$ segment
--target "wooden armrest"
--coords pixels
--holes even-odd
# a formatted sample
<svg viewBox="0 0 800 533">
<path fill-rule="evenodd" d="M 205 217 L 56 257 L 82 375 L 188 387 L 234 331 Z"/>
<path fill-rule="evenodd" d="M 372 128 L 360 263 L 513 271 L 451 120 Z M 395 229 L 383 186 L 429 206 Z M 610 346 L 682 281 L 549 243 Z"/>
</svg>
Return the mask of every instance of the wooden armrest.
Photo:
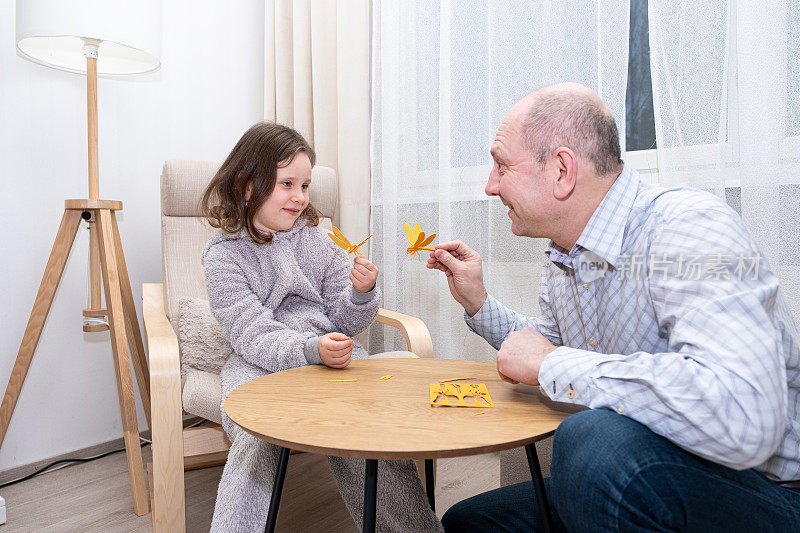
<svg viewBox="0 0 800 533">
<path fill-rule="evenodd" d="M 376 319 L 379 322 L 397 328 L 404 334 L 408 350 L 423 358 L 434 358 L 431 336 L 427 327 L 423 321 L 416 317 L 385 309 L 379 308 L 378 315 Z"/>
<path fill-rule="evenodd" d="M 143 316 L 145 335 L 147 341 L 151 379 L 157 380 L 160 384 L 161 401 L 167 400 L 177 406 L 179 414 L 181 407 L 181 389 L 179 349 L 177 336 L 167 318 L 164 305 L 162 285 L 149 283 L 143 285 Z M 165 396 L 167 389 L 171 393 Z M 160 407 L 164 404 L 156 404 Z"/>
<path fill-rule="evenodd" d="M 153 468 L 153 481 L 152 494 L 154 531 L 185 531 L 185 510 L 181 384 L 179 350 L 177 337 L 165 313 L 162 284 L 143 284 L 143 314 L 145 334 L 148 348 L 151 390 L 151 420 Z"/>
</svg>

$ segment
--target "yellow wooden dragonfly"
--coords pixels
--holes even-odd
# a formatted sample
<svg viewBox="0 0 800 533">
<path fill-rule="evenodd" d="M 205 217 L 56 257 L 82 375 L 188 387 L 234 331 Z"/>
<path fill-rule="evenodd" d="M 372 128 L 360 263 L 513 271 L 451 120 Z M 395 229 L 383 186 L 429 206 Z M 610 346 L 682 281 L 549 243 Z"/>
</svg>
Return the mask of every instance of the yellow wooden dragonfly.
<svg viewBox="0 0 800 533">
<path fill-rule="evenodd" d="M 329 233 L 327 234 L 333 242 L 346 251 L 347 254 L 354 253 L 357 255 L 364 255 L 359 251 L 359 247 L 365 243 L 373 235 L 371 234 L 357 245 L 352 245 L 349 241 L 336 226 L 332 226 L 334 233 Z"/>
<path fill-rule="evenodd" d="M 427 248 L 426 246 L 430 244 L 436 236 L 436 233 L 432 234 L 426 238 L 425 233 L 421 231 L 420 225 L 415 223 L 413 231 L 407 222 L 403 222 L 403 227 L 406 233 L 410 246 L 407 246 L 406 253 L 421 260 L 421 256 L 420 251 L 424 250 L 429 251 L 434 251 L 434 248 Z"/>
</svg>

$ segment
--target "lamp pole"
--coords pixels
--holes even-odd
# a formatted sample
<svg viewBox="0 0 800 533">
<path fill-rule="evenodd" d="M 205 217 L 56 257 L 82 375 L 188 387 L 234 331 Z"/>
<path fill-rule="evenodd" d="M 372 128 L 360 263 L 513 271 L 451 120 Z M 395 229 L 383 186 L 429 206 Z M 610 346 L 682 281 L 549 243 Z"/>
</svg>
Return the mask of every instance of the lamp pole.
<svg viewBox="0 0 800 533">
<path fill-rule="evenodd" d="M 88 154 L 88 188 L 90 200 L 99 200 L 98 118 L 97 103 L 97 61 L 100 40 L 95 39 L 83 38 L 84 44 L 83 50 L 86 58 Z M 89 252 L 89 308 L 83 310 L 83 316 L 89 320 L 84 320 L 83 331 L 88 332 L 95 332 L 108 330 L 107 309 L 102 307 L 101 296 L 101 277 L 99 240 L 96 229 L 96 224 L 89 211 L 84 211 L 83 217 L 89 225 L 89 239 L 90 243 Z"/>
<path fill-rule="evenodd" d="M 87 65 L 87 113 L 88 147 L 89 193 L 89 200 L 99 200 L 99 175 L 98 152 L 98 124 L 97 101 L 97 62 L 99 46 L 99 40 L 84 38 L 84 53 Z"/>
</svg>

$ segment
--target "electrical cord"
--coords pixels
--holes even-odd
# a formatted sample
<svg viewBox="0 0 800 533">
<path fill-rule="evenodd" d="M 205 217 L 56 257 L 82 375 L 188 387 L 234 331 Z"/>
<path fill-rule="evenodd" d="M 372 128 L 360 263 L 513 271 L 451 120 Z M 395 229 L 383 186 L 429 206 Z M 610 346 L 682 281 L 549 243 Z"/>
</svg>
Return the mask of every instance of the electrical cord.
<svg viewBox="0 0 800 533">
<path fill-rule="evenodd" d="M 2 488 L 30 479 L 38 475 L 56 471 L 76 463 L 84 463 L 105 457 L 117 453 L 125 451 L 125 447 L 118 449 L 109 451 L 92 457 L 82 458 L 63 459 L 52 462 L 45 466 L 23 477 L 0 484 L 0 488 Z M 140 437 L 140 442 L 143 447 L 152 444 L 151 440 Z M 201 420 L 184 428 L 185 429 L 196 427 L 206 421 L 202 418 Z M 52 468 L 57 465 L 63 465 L 56 468 Z"/>
<path fill-rule="evenodd" d="M 123 448 L 106 452 L 95 456 L 84 458 L 72 458 L 57 460 L 21 478 L 0 484 L 0 488 L 2 488 L 30 479 L 40 474 L 55 471 L 75 463 L 82 463 L 91 461 L 124 451 L 125 450 L 124 446 Z M 150 444 L 150 441 L 146 441 L 141 445 L 144 446 Z M 51 467 L 62 464 L 64 465 L 56 469 Z M 145 438 L 140 440 L 145 441 Z"/>
</svg>

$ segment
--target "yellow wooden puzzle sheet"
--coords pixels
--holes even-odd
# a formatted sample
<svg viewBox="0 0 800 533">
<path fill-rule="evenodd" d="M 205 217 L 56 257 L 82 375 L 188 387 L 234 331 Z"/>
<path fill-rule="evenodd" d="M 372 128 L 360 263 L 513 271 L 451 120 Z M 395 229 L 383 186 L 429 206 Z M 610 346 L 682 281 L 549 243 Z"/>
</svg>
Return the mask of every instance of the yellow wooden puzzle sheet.
<svg viewBox="0 0 800 533">
<path fill-rule="evenodd" d="M 430 405 L 435 407 L 442 406 L 467 407 L 482 408 L 493 407 L 493 403 L 485 384 L 483 383 L 430 383 Z"/>
</svg>

